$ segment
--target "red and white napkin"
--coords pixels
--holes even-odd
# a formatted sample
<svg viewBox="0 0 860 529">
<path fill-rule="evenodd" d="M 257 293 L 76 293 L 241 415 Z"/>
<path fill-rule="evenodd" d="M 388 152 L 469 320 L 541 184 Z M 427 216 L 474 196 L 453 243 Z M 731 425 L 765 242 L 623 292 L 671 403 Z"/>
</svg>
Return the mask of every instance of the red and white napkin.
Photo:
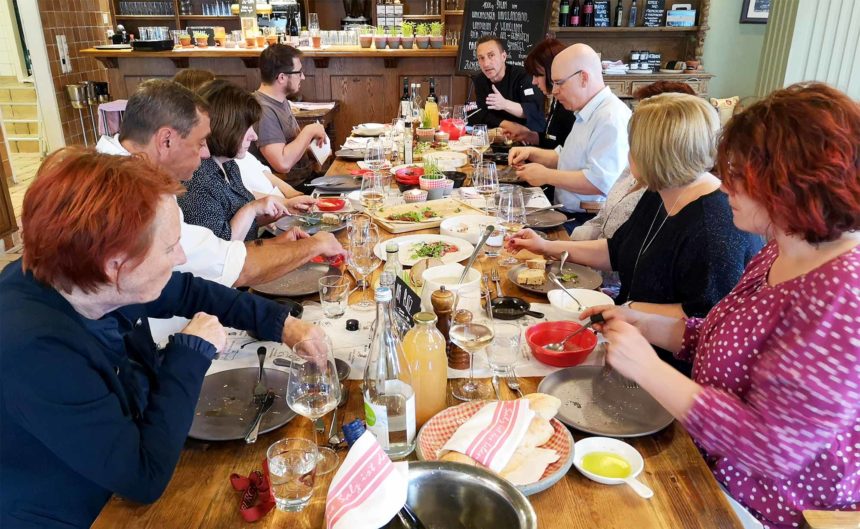
<svg viewBox="0 0 860 529">
<path fill-rule="evenodd" d="M 493 402 L 486 405 L 457 429 L 453 435 L 442 448 L 443 451 L 455 451 L 466 455 L 490 469 L 498 473 L 504 469 L 525 436 L 535 413 L 529 409 L 529 403 L 525 398 L 516 400 Z"/>
<path fill-rule="evenodd" d="M 406 503 L 408 483 L 408 462 L 393 463 L 382 449 L 375 437 L 370 431 L 366 431 L 352 446 L 332 482 L 327 495 L 326 504 L 326 529 L 376 529 L 383 526 L 395 516 Z"/>
</svg>

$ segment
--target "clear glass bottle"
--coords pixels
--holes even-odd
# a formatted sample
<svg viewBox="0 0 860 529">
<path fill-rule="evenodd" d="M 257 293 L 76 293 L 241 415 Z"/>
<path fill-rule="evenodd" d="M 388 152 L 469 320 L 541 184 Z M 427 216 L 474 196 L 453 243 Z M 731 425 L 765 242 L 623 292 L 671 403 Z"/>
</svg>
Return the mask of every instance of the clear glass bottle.
<svg viewBox="0 0 860 529">
<path fill-rule="evenodd" d="M 406 334 L 403 340 L 403 350 L 411 369 L 416 402 L 416 423 L 418 428 L 435 415 L 447 407 L 447 369 L 446 340 L 436 326 L 437 318 L 432 312 L 419 312 L 413 317 L 415 324 Z"/>
<path fill-rule="evenodd" d="M 399 260 L 399 245 L 395 242 L 388 242 L 386 245 L 386 262 L 383 268 L 382 272 L 390 272 L 394 274 L 395 278 L 403 278 L 403 267 Z"/>
<path fill-rule="evenodd" d="M 381 287 L 376 290 L 377 318 L 369 355 L 364 374 L 364 405 L 368 429 L 374 434 L 387 455 L 393 459 L 399 459 L 407 456 L 414 450 L 416 429 L 415 414 L 415 396 L 412 384 L 412 374 L 400 341 L 394 331 L 390 316 L 391 288 Z"/>
<path fill-rule="evenodd" d="M 389 306 L 389 310 L 390 320 L 397 335 L 398 339 L 402 341 L 406 334 L 412 327 L 411 321 L 404 320 L 394 308 L 396 301 L 393 299 Z M 385 287 L 390 289 L 394 298 L 396 299 L 396 276 L 394 272 L 384 270 L 379 276 L 378 287 Z"/>
</svg>

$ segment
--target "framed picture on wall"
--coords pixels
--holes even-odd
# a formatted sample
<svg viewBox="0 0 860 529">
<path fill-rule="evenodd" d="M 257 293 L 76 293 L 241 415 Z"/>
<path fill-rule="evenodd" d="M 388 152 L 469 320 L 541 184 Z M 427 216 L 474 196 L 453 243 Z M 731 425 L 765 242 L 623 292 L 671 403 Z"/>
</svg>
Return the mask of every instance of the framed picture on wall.
<svg viewBox="0 0 860 529">
<path fill-rule="evenodd" d="M 771 0 L 742 0 L 742 10 L 740 19 L 740 23 L 758 23 L 763 24 L 767 23 L 770 9 Z"/>
</svg>

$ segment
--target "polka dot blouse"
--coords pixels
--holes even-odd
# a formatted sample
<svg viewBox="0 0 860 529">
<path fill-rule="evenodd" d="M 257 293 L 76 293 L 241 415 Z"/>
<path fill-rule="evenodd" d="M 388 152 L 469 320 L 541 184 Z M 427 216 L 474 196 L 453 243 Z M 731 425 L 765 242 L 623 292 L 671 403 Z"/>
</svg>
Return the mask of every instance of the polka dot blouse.
<svg viewBox="0 0 860 529">
<path fill-rule="evenodd" d="M 185 183 L 187 192 L 177 199 L 184 216 L 185 222 L 209 228 L 217 237 L 229 241 L 232 237 L 231 220 L 239 209 L 256 198 L 243 185 L 239 168 L 235 160 L 227 160 L 222 167 L 212 158 L 204 159 L 189 181 Z M 248 231 L 241 235 L 246 242 L 257 238 L 258 228 L 254 220 Z"/>
<path fill-rule="evenodd" d="M 712 309 L 705 319 L 688 319 L 680 357 L 693 358 L 693 378 L 703 387 L 684 423 L 710 464 L 716 478 L 726 487 L 730 494 L 770 528 L 800 527 L 803 509 L 856 510 L 860 507 L 860 246 L 810 272 L 775 286 L 767 285 L 767 275 L 779 251 L 773 242 L 751 261 L 735 289 Z"/>
</svg>

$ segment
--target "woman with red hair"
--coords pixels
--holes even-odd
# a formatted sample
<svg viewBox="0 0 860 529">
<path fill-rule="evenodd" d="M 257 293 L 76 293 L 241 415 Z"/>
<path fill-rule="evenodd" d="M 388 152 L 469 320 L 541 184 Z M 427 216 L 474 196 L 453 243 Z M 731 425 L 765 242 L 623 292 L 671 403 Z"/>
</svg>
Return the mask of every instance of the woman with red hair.
<svg viewBox="0 0 860 529">
<path fill-rule="evenodd" d="M 770 528 L 798 527 L 805 509 L 860 510 L 860 275 L 860 105 L 841 92 L 822 84 L 798 84 L 775 92 L 728 122 L 719 145 L 718 164 L 738 228 L 768 236 L 770 243 L 750 262 L 736 287 L 703 318 L 676 319 L 615 307 L 599 307 L 585 312 L 583 318 L 601 311 L 608 322 L 600 328 L 609 342 L 607 361 L 650 393 L 688 429 L 727 492 Z M 688 379 L 657 358 L 652 343 L 693 361 L 693 379 Z"/>
<path fill-rule="evenodd" d="M 45 159 L 23 202 L 24 256 L 0 273 L 0 303 L 5 309 L 0 325 L 0 469 L 0 527 L 89 527 L 112 493 L 139 502 L 155 502 L 171 478 L 193 418 L 203 379 L 215 353 L 224 347 L 227 336 L 221 324 L 252 331 L 262 339 L 291 343 L 323 335 L 320 329 L 289 316 L 281 305 L 173 270 L 186 260 L 181 246 L 179 212 L 174 196 L 182 186 L 141 157 L 110 156 L 72 148 L 59 150 Z M 193 319 L 160 350 L 154 346 L 147 318 L 162 318 L 178 315 Z"/>
</svg>

